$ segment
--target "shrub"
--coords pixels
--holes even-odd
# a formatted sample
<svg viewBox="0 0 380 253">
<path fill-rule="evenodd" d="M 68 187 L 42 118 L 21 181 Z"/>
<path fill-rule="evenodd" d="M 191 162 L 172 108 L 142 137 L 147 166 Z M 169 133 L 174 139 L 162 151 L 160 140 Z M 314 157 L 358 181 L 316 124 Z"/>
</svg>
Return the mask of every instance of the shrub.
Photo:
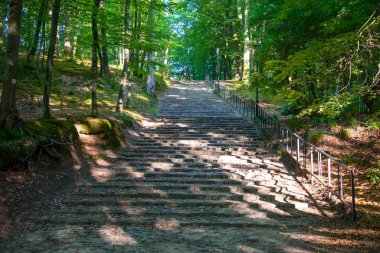
<svg viewBox="0 0 380 253">
<path fill-rule="evenodd" d="M 367 176 L 370 180 L 373 186 L 377 186 L 380 185 L 380 169 L 370 169 L 368 173 L 367 172 Z"/>
<path fill-rule="evenodd" d="M 324 130 L 318 129 L 313 132 L 309 132 L 307 136 L 308 141 L 314 144 L 318 143 L 323 137 L 325 134 Z"/>
</svg>

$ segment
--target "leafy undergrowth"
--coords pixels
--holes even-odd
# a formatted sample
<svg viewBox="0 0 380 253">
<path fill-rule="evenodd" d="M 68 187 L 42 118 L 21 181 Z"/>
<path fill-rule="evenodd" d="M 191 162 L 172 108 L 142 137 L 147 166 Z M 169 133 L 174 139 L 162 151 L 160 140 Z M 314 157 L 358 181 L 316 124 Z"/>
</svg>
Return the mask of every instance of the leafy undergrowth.
<svg viewBox="0 0 380 253">
<path fill-rule="evenodd" d="M 261 106 L 276 118 L 279 119 L 291 129 L 301 136 L 305 137 L 310 142 L 317 145 L 330 154 L 338 158 L 344 163 L 357 170 L 356 182 L 358 211 L 362 221 L 372 225 L 380 226 L 380 113 L 368 115 L 351 110 L 345 113 L 344 117 L 337 119 L 324 118 L 319 116 L 309 117 L 296 117 L 293 110 L 285 103 L 280 100 L 274 98 L 275 94 L 269 94 L 261 85 L 260 94 L 260 98 Z M 255 99 L 255 87 L 249 87 L 240 82 L 225 82 L 224 85 L 246 99 Z"/>
</svg>

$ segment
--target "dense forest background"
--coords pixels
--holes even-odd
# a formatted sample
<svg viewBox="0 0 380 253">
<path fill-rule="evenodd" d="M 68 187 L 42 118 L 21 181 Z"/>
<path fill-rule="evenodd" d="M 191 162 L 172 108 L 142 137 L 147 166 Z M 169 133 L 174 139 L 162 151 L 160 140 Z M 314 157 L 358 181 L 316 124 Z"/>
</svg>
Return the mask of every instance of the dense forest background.
<svg viewBox="0 0 380 253">
<path fill-rule="evenodd" d="M 261 102 L 267 102 L 279 113 L 278 118 L 285 118 L 292 129 L 299 130 L 310 140 L 317 139 L 325 133 L 324 126 L 332 127 L 341 123 L 350 127 L 360 126 L 372 132 L 367 136 L 372 162 L 357 161 L 348 154 L 341 158 L 346 162 L 373 168 L 375 181 L 380 182 L 379 164 L 376 137 L 380 127 L 380 82 L 379 4 L 372 0 L 332 0 L 326 1 L 270 0 L 220 0 L 216 1 L 194 0 L 189 1 L 179 0 L 73 0 L 3 0 L 0 4 L 0 44 L 1 70 L 4 74 L 1 89 L 0 126 L 18 130 L 21 120 L 58 117 L 101 116 L 134 117 L 135 109 L 145 112 L 155 112 L 156 92 L 166 88 L 168 78 L 203 80 L 208 77 L 215 79 L 236 80 L 230 88 L 244 97 L 253 98 L 258 91 Z M 338 129 L 338 135 L 350 140 L 349 128 L 343 127 Z M 19 136 L 7 132 L 3 136 Z"/>
<path fill-rule="evenodd" d="M 379 15 L 376 1 L 333 0 L 324 2 L 288 0 L 276 1 L 223 0 L 217 1 L 168 1 L 164 0 L 146 1 L 129 0 L 111 1 L 102 0 L 86 1 L 65 1 L 31 0 L 22 2 L 19 50 L 27 58 L 20 70 L 33 71 L 38 75 L 45 67 L 49 50 L 54 45 L 54 57 L 67 57 L 68 61 L 83 64 L 91 60 L 93 76 L 110 74 L 110 65 L 115 66 L 123 76 L 149 77 L 147 93 L 154 92 L 153 71 L 168 75 L 170 69 L 171 77 L 202 80 L 208 75 L 214 78 L 243 80 L 244 89 L 252 92 L 257 87 L 280 99 L 288 113 L 297 114 L 301 116 L 319 115 L 328 118 L 337 118 L 347 111 L 355 111 L 374 113 L 379 109 Z M 0 7 L 0 47 L 3 55 L 6 50 L 9 15 L 9 0 L 5 0 Z M 46 102 L 43 111 L 49 115 Z"/>
</svg>

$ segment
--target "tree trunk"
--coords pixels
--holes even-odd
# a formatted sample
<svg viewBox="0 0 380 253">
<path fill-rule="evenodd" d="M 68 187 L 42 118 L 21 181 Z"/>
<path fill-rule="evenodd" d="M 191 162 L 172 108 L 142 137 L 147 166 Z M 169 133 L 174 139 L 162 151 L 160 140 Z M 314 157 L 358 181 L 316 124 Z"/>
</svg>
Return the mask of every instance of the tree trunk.
<svg viewBox="0 0 380 253">
<path fill-rule="evenodd" d="M 16 102 L 16 90 L 18 67 L 18 58 L 19 50 L 20 34 L 21 18 L 22 4 L 22 0 L 10 0 L 9 10 L 8 29 L 5 72 L 4 75 L 2 97 L 1 95 L 0 114 L 0 127 L 8 126 L 9 127 L 15 127 L 19 120 L 19 115 L 17 111 Z"/>
<path fill-rule="evenodd" d="M 44 20 L 42 30 L 42 56 L 41 65 L 41 69 L 44 69 L 45 54 L 46 48 L 46 20 Z"/>
<path fill-rule="evenodd" d="M 107 45 L 107 30 L 105 21 L 105 1 L 103 0 L 101 0 L 99 1 L 100 5 L 100 13 L 103 18 L 99 19 L 101 20 L 101 49 L 102 53 L 101 64 L 101 72 L 102 76 L 110 73 L 109 66 L 109 61 Z"/>
<path fill-rule="evenodd" d="M 119 93 L 117 106 L 116 111 L 120 112 L 124 112 L 123 111 L 124 104 L 128 105 L 130 101 L 130 86 L 128 81 L 127 83 L 128 70 L 128 66 L 130 58 L 130 53 L 129 46 L 127 42 L 127 37 L 129 41 L 131 39 L 129 38 L 128 37 L 129 33 L 130 21 L 130 8 L 131 2 L 130 0 L 126 0 L 125 3 L 125 12 L 124 19 L 125 17 L 124 30 L 124 50 L 123 48 L 124 54 L 124 58 L 122 76 L 122 84 L 121 82 Z M 125 97 L 127 97 L 127 99 L 125 102 Z M 126 93 L 127 96 L 125 96 Z M 124 93 L 125 90 L 125 94 Z"/>
<path fill-rule="evenodd" d="M 125 3 L 125 11 L 124 38 L 125 38 L 124 43 L 124 65 L 123 70 L 122 77 L 126 76 L 128 73 L 129 54 L 129 47 L 126 39 L 130 40 L 128 37 L 129 33 L 130 21 L 130 8 L 131 2 L 130 0 L 126 0 Z"/>
<path fill-rule="evenodd" d="M 98 16 L 99 10 L 100 0 L 94 0 L 94 4 L 92 14 L 92 36 L 93 40 L 92 47 L 92 63 L 91 67 L 92 73 L 92 114 L 91 112 L 92 117 L 98 117 L 97 98 L 97 89 L 98 67 L 98 55 L 99 45 L 98 24 Z"/>
<path fill-rule="evenodd" d="M 155 87 L 154 70 L 153 66 L 154 58 L 154 53 L 152 52 L 149 53 L 148 64 L 149 74 L 147 80 L 147 91 L 148 95 L 153 96 L 155 96 Z"/>
<path fill-rule="evenodd" d="M 30 64 L 34 57 L 37 49 L 41 31 L 42 24 L 45 17 L 45 13 L 47 8 L 47 1 L 49 0 L 41 0 L 41 2 L 38 14 L 38 18 L 35 31 L 33 42 L 32 46 L 27 57 L 27 65 Z"/>
<path fill-rule="evenodd" d="M 71 19 L 70 15 L 66 15 L 64 31 L 64 54 L 65 56 L 69 56 L 71 52 L 71 47 L 72 47 L 70 35 L 71 35 Z"/>
<path fill-rule="evenodd" d="M 169 55 L 169 48 L 166 48 L 164 56 L 164 67 L 162 73 L 162 75 L 164 79 L 168 77 L 169 75 L 168 71 Z"/>
<path fill-rule="evenodd" d="M 155 89 L 154 68 L 154 53 L 152 49 L 149 49 L 148 54 L 148 66 L 149 74 L 147 80 L 147 94 L 151 96 L 155 96 Z M 148 42 L 152 43 L 153 41 L 153 37 L 152 30 L 154 29 L 155 11 L 156 0 L 151 0 L 150 5 L 149 11 L 148 22 L 147 24 L 150 29 L 150 30 L 147 37 Z"/>
<path fill-rule="evenodd" d="M 249 80 L 250 71 L 251 55 L 250 37 L 249 34 L 249 0 L 245 0 L 244 11 L 244 55 L 243 74 L 243 79 L 246 84 Z"/>
<path fill-rule="evenodd" d="M 5 50 L 5 36 L 4 32 L 5 28 L 5 22 L 7 13 L 7 9 L 4 1 L 3 0 L 0 4 L 0 53 L 4 52 Z"/>
<path fill-rule="evenodd" d="M 53 62 L 55 52 L 57 36 L 59 17 L 60 14 L 61 0 L 55 0 L 54 3 L 53 8 L 51 25 L 50 32 L 50 38 L 49 45 L 47 62 L 46 77 L 44 86 L 43 105 L 43 114 L 45 118 L 51 118 L 50 105 L 50 96 L 52 80 Z"/>
</svg>

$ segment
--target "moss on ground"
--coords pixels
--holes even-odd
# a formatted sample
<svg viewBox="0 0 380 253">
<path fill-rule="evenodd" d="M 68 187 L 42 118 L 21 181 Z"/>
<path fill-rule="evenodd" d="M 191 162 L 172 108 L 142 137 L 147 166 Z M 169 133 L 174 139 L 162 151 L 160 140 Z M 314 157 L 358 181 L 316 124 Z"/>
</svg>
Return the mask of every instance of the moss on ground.
<svg viewBox="0 0 380 253">
<path fill-rule="evenodd" d="M 122 122 L 114 120 L 106 119 L 89 118 L 85 118 L 78 121 L 79 122 L 76 126 L 80 134 L 99 135 L 104 134 L 106 140 L 106 145 L 102 148 L 109 149 L 114 149 L 120 147 L 124 140 L 124 136 L 122 132 L 124 125 Z"/>
</svg>

